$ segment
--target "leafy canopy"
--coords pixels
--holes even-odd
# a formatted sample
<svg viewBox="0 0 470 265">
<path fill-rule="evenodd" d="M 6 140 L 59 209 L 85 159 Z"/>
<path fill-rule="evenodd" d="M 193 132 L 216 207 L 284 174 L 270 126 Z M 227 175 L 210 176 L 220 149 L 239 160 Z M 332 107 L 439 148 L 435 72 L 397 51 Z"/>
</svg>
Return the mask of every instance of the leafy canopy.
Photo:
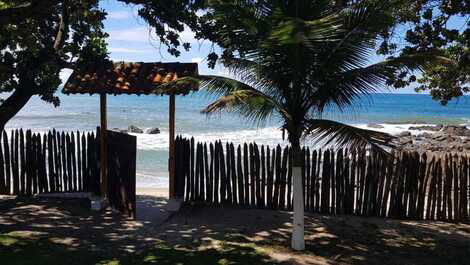
<svg viewBox="0 0 470 265">
<path fill-rule="evenodd" d="M 417 79 L 413 76 L 410 80 L 403 77 L 402 81 L 405 86 L 418 80 L 417 91 L 429 91 L 433 98 L 445 105 L 450 100 L 461 96 L 470 91 L 469 83 L 470 79 L 470 2 L 466 0 L 420 0 L 416 1 L 393 0 L 396 23 L 383 37 L 383 41 L 379 50 L 380 54 L 395 54 L 404 55 L 412 53 L 425 53 L 431 51 L 439 51 L 448 59 L 445 64 L 440 63 L 428 65 Z"/>
<path fill-rule="evenodd" d="M 212 93 L 221 97 L 208 106 L 203 112 L 231 111 L 238 113 L 254 121 L 259 121 L 275 115 L 282 120 L 282 128 L 288 131 L 290 141 L 294 146 L 299 144 L 300 139 L 310 134 L 318 141 L 330 141 L 335 138 L 336 145 L 362 147 L 367 145 L 378 147 L 389 144 L 391 137 L 385 134 L 359 129 L 335 122 L 321 119 L 326 106 L 334 106 L 343 110 L 357 99 L 395 82 L 402 72 L 408 73 L 421 69 L 431 55 L 427 54 L 403 56 L 399 58 L 391 57 L 387 61 L 371 64 L 370 59 L 376 51 L 376 45 L 382 32 L 394 25 L 395 21 L 391 14 L 388 3 L 361 3 L 339 8 L 330 1 L 323 0 L 313 1 L 209 1 L 209 9 L 201 18 L 209 28 L 207 32 L 200 32 L 223 49 L 222 55 L 218 58 L 238 80 L 212 76 L 205 77 L 203 85 Z"/>
<path fill-rule="evenodd" d="M 61 81 L 59 74 L 62 69 L 68 67 L 74 62 L 81 64 L 106 58 L 106 48 L 103 40 L 106 35 L 103 31 L 102 21 L 106 14 L 98 8 L 98 1 L 93 0 L 79 1 L 40 1 L 43 3 L 23 1 L 8 0 L 0 2 L 0 13 L 5 18 L 10 14 L 8 22 L 0 24 L 0 92 L 12 92 L 18 89 L 34 95 L 40 95 L 43 100 L 59 104 L 58 98 L 53 95 Z"/>
</svg>

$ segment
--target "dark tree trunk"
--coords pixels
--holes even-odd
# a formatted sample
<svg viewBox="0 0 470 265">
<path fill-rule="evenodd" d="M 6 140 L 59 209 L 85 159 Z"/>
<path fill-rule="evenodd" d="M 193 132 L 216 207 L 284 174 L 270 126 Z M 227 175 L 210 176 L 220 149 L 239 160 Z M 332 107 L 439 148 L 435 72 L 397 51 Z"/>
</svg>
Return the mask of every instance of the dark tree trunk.
<svg viewBox="0 0 470 265">
<path fill-rule="evenodd" d="M 3 130 L 7 122 L 17 114 L 26 104 L 30 99 L 32 97 L 32 93 L 29 93 L 23 89 L 16 89 L 0 106 L 0 131 L 4 131 Z"/>
<path fill-rule="evenodd" d="M 297 128 L 300 128 L 300 124 L 299 126 L 293 126 L 294 129 L 289 132 L 289 136 L 288 137 L 290 144 L 292 148 L 293 160 L 293 166 L 296 167 L 301 167 L 303 166 L 303 162 L 301 152 L 300 140 L 301 136 L 300 137 L 300 132 L 297 131 Z"/>
</svg>

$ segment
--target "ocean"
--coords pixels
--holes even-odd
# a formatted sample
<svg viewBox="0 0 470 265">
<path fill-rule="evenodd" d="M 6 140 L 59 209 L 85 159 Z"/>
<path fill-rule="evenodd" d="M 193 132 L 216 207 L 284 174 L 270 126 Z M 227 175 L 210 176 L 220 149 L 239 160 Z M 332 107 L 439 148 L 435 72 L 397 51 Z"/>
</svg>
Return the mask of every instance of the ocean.
<svg viewBox="0 0 470 265">
<path fill-rule="evenodd" d="M 324 117 L 348 123 L 365 129 L 368 124 L 379 124 L 384 127 L 378 130 L 391 133 L 398 133 L 415 124 L 463 124 L 470 125 L 470 96 L 465 96 L 451 102 L 446 106 L 442 106 L 428 95 L 408 94 L 375 94 L 356 102 L 353 107 L 340 111 L 336 109 L 329 109 Z M 145 129 L 157 127 L 162 131 L 158 135 L 136 134 L 137 138 L 137 187 L 168 187 L 167 161 L 168 157 L 168 96 L 141 96 L 121 95 L 119 96 L 108 96 L 108 128 L 126 129 L 130 124 Z M 193 137 L 197 140 L 209 142 L 217 140 L 228 141 L 237 144 L 245 142 L 255 142 L 268 145 L 286 144 L 279 129 L 280 124 L 277 120 L 272 119 L 261 124 L 253 124 L 233 114 L 217 114 L 207 117 L 199 112 L 213 99 L 202 91 L 194 94 L 176 97 L 176 131 L 178 135 Z M 20 128 L 31 129 L 36 132 L 43 132 L 52 129 L 71 131 L 92 131 L 99 125 L 99 97 L 95 95 L 64 95 L 60 94 L 61 105 L 57 108 L 34 97 L 7 125 L 6 129 Z"/>
</svg>

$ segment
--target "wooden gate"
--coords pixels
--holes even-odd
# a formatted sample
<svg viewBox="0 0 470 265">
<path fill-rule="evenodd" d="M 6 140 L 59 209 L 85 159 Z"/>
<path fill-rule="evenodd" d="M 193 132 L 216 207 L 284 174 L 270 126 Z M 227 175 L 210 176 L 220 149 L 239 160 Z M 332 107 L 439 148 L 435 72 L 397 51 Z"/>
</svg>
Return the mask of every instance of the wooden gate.
<svg viewBox="0 0 470 265">
<path fill-rule="evenodd" d="M 131 135 L 111 131 L 107 131 L 107 138 L 108 143 L 107 147 L 108 151 L 108 197 L 111 206 L 117 209 L 122 213 L 130 217 L 135 219 L 136 215 L 136 137 Z"/>
</svg>

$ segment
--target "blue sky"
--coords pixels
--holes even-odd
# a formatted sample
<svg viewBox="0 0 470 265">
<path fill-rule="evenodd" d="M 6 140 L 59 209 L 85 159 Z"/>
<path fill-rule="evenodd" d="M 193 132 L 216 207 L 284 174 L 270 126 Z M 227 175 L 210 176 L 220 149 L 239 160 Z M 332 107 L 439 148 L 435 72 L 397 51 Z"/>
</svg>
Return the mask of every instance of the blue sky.
<svg viewBox="0 0 470 265">
<path fill-rule="evenodd" d="M 221 66 L 211 69 L 207 67 L 207 63 L 204 59 L 213 47 L 208 41 L 201 42 L 195 39 L 193 33 L 189 30 L 185 30 L 181 35 L 183 41 L 191 43 L 192 48 L 189 52 L 183 51 L 179 57 L 175 57 L 167 53 L 164 45 L 160 46 L 160 43 L 152 35 L 148 26 L 137 14 L 138 7 L 128 5 L 112 0 L 100 1 L 100 7 L 104 9 L 108 14 L 107 18 L 104 23 L 105 30 L 110 35 L 107 40 L 110 57 L 113 61 L 165 62 L 194 62 L 199 63 L 199 73 L 204 74 L 228 75 L 227 71 Z M 407 88 L 391 91 L 394 93 L 414 93 L 414 88 Z M 71 71 L 66 71 L 61 75 L 65 80 Z"/>
<path fill-rule="evenodd" d="M 107 41 L 110 54 L 110 58 L 114 61 L 136 61 L 153 62 L 157 61 L 166 62 L 195 62 L 199 63 L 199 72 L 202 74 L 212 74 L 223 75 L 228 73 L 220 66 L 213 70 L 208 68 L 204 58 L 212 50 L 212 45 L 208 41 L 202 42 L 194 39 L 194 35 L 189 29 L 184 31 L 181 35 L 183 42 L 187 42 L 191 43 L 192 48 L 190 52 L 183 51 L 179 57 L 174 57 L 166 52 L 166 46 L 160 44 L 150 32 L 148 25 L 137 15 L 137 8 L 114 1 L 109 0 L 101 2 L 101 7 L 108 12 L 108 16 L 105 22 L 105 30 L 110 35 Z"/>
</svg>

